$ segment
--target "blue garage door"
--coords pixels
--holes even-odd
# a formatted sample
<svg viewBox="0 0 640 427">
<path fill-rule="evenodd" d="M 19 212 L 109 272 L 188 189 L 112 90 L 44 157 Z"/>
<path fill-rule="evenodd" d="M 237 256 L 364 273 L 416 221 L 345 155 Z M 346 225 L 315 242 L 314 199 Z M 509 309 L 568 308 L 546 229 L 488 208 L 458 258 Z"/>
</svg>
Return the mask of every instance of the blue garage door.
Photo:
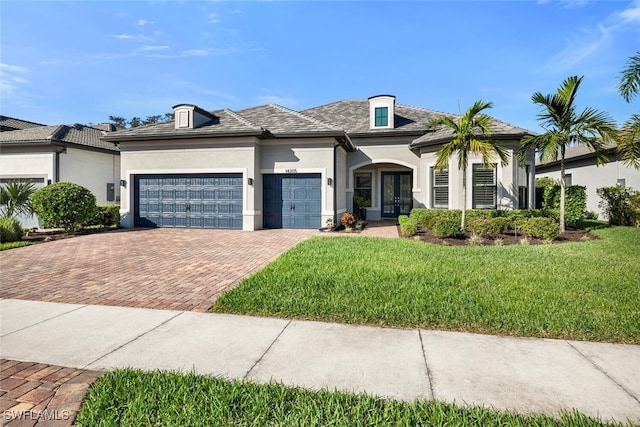
<svg viewBox="0 0 640 427">
<path fill-rule="evenodd" d="M 277 175 L 264 175 L 264 191 L 263 200 L 264 228 L 319 228 L 321 224 L 321 174 Z"/>
<path fill-rule="evenodd" d="M 243 182 L 241 174 L 212 174 L 190 175 L 137 175 L 134 180 L 135 190 L 135 225 L 143 227 L 173 227 L 196 228 L 242 229 Z"/>
</svg>

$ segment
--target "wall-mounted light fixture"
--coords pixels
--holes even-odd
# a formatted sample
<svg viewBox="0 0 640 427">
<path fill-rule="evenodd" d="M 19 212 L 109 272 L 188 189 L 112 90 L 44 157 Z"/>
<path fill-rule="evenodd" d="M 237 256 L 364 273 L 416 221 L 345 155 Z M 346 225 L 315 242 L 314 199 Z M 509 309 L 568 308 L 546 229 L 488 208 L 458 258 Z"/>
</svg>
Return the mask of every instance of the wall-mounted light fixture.
<svg viewBox="0 0 640 427">
<path fill-rule="evenodd" d="M 332 186 L 333 182 L 332 178 L 328 178 L 327 180 L 327 184 L 328 186 Z"/>
<path fill-rule="evenodd" d="M 247 180 L 247 184 L 250 186 L 252 186 L 254 181 L 253 182 L 253 178 L 248 178 Z"/>
<path fill-rule="evenodd" d="M 120 185 L 121 187 L 125 187 L 126 189 L 127 184 L 126 180 L 120 180 Z"/>
</svg>

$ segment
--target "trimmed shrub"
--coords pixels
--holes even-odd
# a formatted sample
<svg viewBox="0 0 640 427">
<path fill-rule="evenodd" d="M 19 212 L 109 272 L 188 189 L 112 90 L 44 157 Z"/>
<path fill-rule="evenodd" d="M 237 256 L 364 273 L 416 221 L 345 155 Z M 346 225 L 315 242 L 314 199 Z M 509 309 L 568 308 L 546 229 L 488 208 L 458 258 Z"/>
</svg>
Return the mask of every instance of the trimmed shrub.
<svg viewBox="0 0 640 427">
<path fill-rule="evenodd" d="M 565 221 L 567 225 L 574 226 L 578 220 L 582 218 L 586 210 L 586 187 L 582 186 L 572 185 L 565 188 Z M 543 205 L 543 209 L 548 209 L 559 210 L 560 206 L 560 192 L 561 188 L 559 184 L 552 185 L 544 187 Z"/>
<path fill-rule="evenodd" d="M 94 216 L 86 223 L 82 226 L 94 226 L 98 225 L 106 227 L 117 227 L 120 222 L 120 211 L 119 213 L 120 205 L 98 205 L 96 209 Z"/>
<path fill-rule="evenodd" d="M 471 218 L 468 220 L 466 225 L 467 231 L 483 236 L 494 235 L 500 234 L 506 232 L 511 226 L 511 220 L 508 218 L 497 217 L 488 219 L 478 218 Z"/>
<path fill-rule="evenodd" d="M 18 220 L 12 217 L 0 217 L 0 243 L 13 242 L 21 240 L 24 232 Z"/>
<path fill-rule="evenodd" d="M 434 219 L 438 218 L 443 211 L 444 210 L 438 209 L 414 208 L 411 212 L 409 216 L 410 218 L 414 218 L 417 222 L 425 228 L 430 228 Z"/>
<path fill-rule="evenodd" d="M 400 225 L 400 229 L 402 237 L 409 237 L 413 236 L 417 234 L 418 225 L 417 220 L 406 215 L 401 215 L 397 218 Z"/>
<path fill-rule="evenodd" d="M 96 200 L 94 195 L 86 188 L 70 182 L 59 182 L 44 187 L 36 191 L 32 197 L 32 207 L 45 227 L 59 227 L 64 229 L 68 232 L 74 232 L 81 228 L 83 224 L 87 222 L 95 215 L 96 205 Z"/>
<path fill-rule="evenodd" d="M 555 240 L 559 235 L 559 224 L 550 218 L 540 217 L 534 217 L 526 220 L 521 227 L 521 230 L 530 237 L 540 238 L 549 241 Z"/>
<path fill-rule="evenodd" d="M 630 188 L 618 185 L 616 186 L 599 188 L 595 191 L 602 199 L 598 205 L 604 212 L 608 219 L 610 225 L 633 225 L 635 222 L 634 210 L 632 204 L 632 200 L 637 193 Z"/>
<path fill-rule="evenodd" d="M 433 225 L 432 229 L 433 233 L 436 237 L 442 238 L 453 237 L 459 237 L 464 235 L 464 234 L 460 227 L 460 219 L 452 217 L 447 218 L 443 217 L 437 220 Z"/>
</svg>

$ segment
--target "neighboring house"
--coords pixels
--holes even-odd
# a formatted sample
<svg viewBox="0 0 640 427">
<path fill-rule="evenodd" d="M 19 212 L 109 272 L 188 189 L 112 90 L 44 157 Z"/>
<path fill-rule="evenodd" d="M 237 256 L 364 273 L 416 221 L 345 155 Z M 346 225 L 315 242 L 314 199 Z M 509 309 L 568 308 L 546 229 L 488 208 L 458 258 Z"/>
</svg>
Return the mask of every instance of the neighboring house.
<svg viewBox="0 0 640 427">
<path fill-rule="evenodd" d="M 0 132 L 26 129 L 45 125 L 37 123 L 14 118 L 5 116 L 0 114 Z"/>
<path fill-rule="evenodd" d="M 567 185 L 578 185 L 586 187 L 587 203 L 587 210 L 598 213 L 600 218 L 605 218 L 603 212 L 598 205 L 601 199 L 596 192 L 597 188 L 608 187 L 618 185 L 640 190 L 640 170 L 625 165 L 620 161 L 615 149 L 615 144 L 609 145 L 607 150 L 609 162 L 602 166 L 597 166 L 595 153 L 582 144 L 573 146 L 567 148 L 565 154 L 565 181 Z M 536 158 L 536 177 L 548 177 L 560 180 L 560 160 L 544 163 Z"/>
<path fill-rule="evenodd" d="M 72 125 L 37 126 L 24 129 L 0 132 L 0 184 L 16 179 L 29 180 L 38 188 L 54 182 L 70 181 L 88 188 L 96 197 L 98 204 L 112 204 L 119 201 L 119 189 L 120 161 L 118 148 L 112 143 L 100 139 L 107 132 L 88 126 L 76 124 Z M 37 218 L 19 218 L 23 226 L 38 226 Z"/>
<path fill-rule="evenodd" d="M 175 120 L 106 134 L 103 139 L 117 144 L 121 151 L 121 204 L 122 226 L 141 226 L 228 228 L 250 230 L 265 228 L 317 228 L 353 209 L 352 198 L 355 193 L 371 200 L 371 206 L 367 210 L 367 219 L 378 220 L 408 214 L 413 207 L 460 208 L 464 202 L 470 208 L 509 209 L 534 206 L 534 155 L 532 151 L 525 167 L 518 167 L 513 159 L 506 167 L 485 168 L 478 157 L 471 156 L 468 169 L 468 200 L 462 200 L 461 183 L 462 175 L 457 166 L 457 159 L 451 159 L 449 169 L 441 172 L 434 170 L 435 154 L 443 142 L 451 138 L 450 130 L 426 131 L 426 122 L 440 113 L 420 108 L 396 104 L 394 96 L 382 95 L 359 101 L 341 101 L 298 112 L 276 105 L 264 105 L 234 112 L 228 109 L 210 112 L 193 105 L 183 104 L 174 106 Z M 531 132 L 495 120 L 493 137 L 501 139 L 513 155 L 522 137 Z"/>
</svg>

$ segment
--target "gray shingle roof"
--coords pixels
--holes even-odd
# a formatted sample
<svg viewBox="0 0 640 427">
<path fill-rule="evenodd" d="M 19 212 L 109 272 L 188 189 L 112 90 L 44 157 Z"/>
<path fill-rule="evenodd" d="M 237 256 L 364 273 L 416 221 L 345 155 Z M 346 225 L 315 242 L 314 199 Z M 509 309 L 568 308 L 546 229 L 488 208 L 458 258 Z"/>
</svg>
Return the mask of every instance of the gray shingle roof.
<svg viewBox="0 0 640 427">
<path fill-rule="evenodd" d="M 341 128 L 332 126 L 317 119 L 275 104 L 267 104 L 238 111 L 238 114 L 265 128 L 272 134 L 276 136 L 282 135 L 327 133 L 340 134 L 344 133 Z"/>
<path fill-rule="evenodd" d="M 565 160 L 567 161 L 584 158 L 595 157 L 595 152 L 589 148 L 586 144 L 578 144 L 566 148 L 565 155 Z M 547 166 L 552 166 L 560 163 L 560 159 L 555 160 L 543 163 L 537 155 L 536 158 L 536 167 L 540 167 L 543 168 Z M 615 142 L 611 142 L 605 145 L 605 150 L 609 151 L 613 151 L 617 146 Z"/>
<path fill-rule="evenodd" d="M 496 119 L 493 119 L 491 137 L 497 139 L 514 138 L 518 139 L 526 135 L 533 135 L 533 133 L 523 128 L 518 127 Z M 410 145 L 413 148 L 441 143 L 452 138 L 453 132 L 451 128 L 444 126 L 440 126 L 413 141 Z M 455 120 L 460 116 L 452 115 L 448 115 Z"/>
<path fill-rule="evenodd" d="M 45 125 L 28 121 L 10 117 L 2 115 L 0 115 L 0 131 L 4 132 L 5 131 L 9 131 L 27 129 L 34 127 L 43 126 Z"/>
<path fill-rule="evenodd" d="M 65 145 L 69 144 L 117 152 L 118 148 L 112 143 L 101 139 L 105 132 L 95 128 L 78 124 L 71 125 L 39 126 L 26 129 L 0 133 L 0 144 L 15 145 L 26 145 L 34 143 L 56 143 Z"/>
<path fill-rule="evenodd" d="M 121 130 L 106 134 L 103 139 L 110 141 L 114 141 L 134 139 L 166 138 L 190 136 L 218 136 L 238 134 L 251 134 L 260 135 L 263 131 L 262 127 L 228 109 L 225 109 L 212 112 L 218 119 L 210 121 L 197 128 L 191 129 L 185 128 L 175 129 L 174 121 L 171 121 Z"/>
<path fill-rule="evenodd" d="M 425 132 L 427 121 L 443 113 L 441 113 L 431 110 L 400 104 L 395 105 L 394 129 L 371 129 L 369 118 L 369 100 L 344 100 L 301 111 L 304 114 L 343 129 L 351 135 L 364 134 L 370 134 L 394 132 L 414 132 L 418 134 Z"/>
</svg>

